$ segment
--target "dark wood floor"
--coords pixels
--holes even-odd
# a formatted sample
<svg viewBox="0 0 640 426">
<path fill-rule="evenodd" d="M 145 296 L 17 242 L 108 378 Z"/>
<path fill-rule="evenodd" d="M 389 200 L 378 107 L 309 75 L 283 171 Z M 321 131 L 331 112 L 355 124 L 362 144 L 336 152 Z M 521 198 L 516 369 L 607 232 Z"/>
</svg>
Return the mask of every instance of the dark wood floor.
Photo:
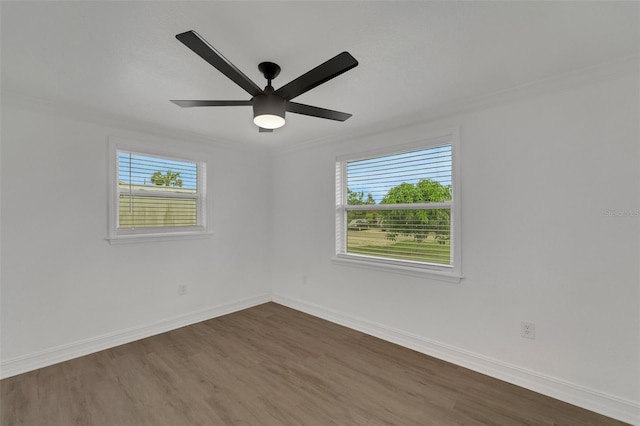
<svg viewBox="0 0 640 426">
<path fill-rule="evenodd" d="M 12 425 L 154 425 L 438 425 L 618 425 L 622 423 L 576 407 L 290 309 L 273 303 L 263 305 L 1 381 L 1 425 Z"/>
</svg>

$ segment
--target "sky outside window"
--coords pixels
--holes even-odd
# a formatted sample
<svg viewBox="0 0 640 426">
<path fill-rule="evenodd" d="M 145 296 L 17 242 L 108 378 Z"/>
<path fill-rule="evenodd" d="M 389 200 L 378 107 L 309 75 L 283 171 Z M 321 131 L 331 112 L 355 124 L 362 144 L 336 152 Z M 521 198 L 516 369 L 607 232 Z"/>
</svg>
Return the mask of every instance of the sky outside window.
<svg viewBox="0 0 640 426">
<path fill-rule="evenodd" d="M 151 178 L 156 171 L 165 174 L 170 170 L 173 173 L 180 173 L 179 177 L 182 181 L 182 189 L 197 189 L 197 163 L 193 162 L 175 160 L 126 152 L 118 152 L 118 159 L 119 163 L 118 174 L 118 178 L 120 182 L 126 184 L 152 186 L 157 186 L 151 182 Z"/>
<path fill-rule="evenodd" d="M 428 179 L 438 182 L 444 186 L 451 186 L 452 162 L 452 148 L 449 144 L 421 150 L 368 159 L 347 162 L 347 181 L 349 190 L 359 193 L 363 191 L 365 200 L 369 192 L 377 204 L 381 201 L 391 188 L 403 183 L 416 184 L 421 180 Z"/>
</svg>

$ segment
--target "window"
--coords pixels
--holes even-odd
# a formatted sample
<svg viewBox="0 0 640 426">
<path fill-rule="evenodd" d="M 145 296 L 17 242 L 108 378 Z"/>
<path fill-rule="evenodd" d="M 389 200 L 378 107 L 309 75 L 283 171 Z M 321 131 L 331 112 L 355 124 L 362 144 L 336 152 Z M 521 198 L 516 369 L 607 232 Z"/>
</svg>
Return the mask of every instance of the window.
<svg viewBox="0 0 640 426">
<path fill-rule="evenodd" d="M 183 153 L 177 154 L 151 149 L 142 145 L 128 144 L 121 141 L 112 141 L 110 145 L 110 184 L 111 188 L 110 229 L 109 241 L 114 242 L 123 242 L 140 241 L 140 239 L 180 238 L 206 235 L 206 161 Z"/>
<path fill-rule="evenodd" d="M 431 272 L 438 276 L 460 279 L 459 221 L 456 200 L 459 194 L 454 169 L 456 147 L 453 134 L 424 144 L 388 153 L 348 157 L 338 160 L 336 164 L 336 259 L 383 267 L 387 267 L 420 273 Z"/>
</svg>

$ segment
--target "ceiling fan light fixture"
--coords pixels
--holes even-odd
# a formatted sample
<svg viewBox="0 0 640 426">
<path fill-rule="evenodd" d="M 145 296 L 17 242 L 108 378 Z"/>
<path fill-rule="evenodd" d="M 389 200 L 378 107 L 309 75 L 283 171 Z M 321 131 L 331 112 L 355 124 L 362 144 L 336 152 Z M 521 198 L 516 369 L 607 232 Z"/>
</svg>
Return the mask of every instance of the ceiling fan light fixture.
<svg viewBox="0 0 640 426">
<path fill-rule="evenodd" d="M 258 95 L 253 98 L 254 123 L 258 126 L 265 129 L 276 129 L 283 126 L 285 123 L 286 101 L 278 96 L 271 94 L 267 94 L 263 95 Z"/>
<path fill-rule="evenodd" d="M 181 107 L 237 106 L 253 106 L 254 123 L 259 127 L 259 133 L 270 132 L 285 125 L 285 112 L 338 121 L 344 121 L 351 117 L 351 114 L 293 102 L 291 100 L 353 68 L 358 65 L 358 61 L 346 51 L 339 54 L 328 60 L 276 90 L 272 87 L 272 80 L 278 76 L 281 70 L 280 66 L 272 62 L 261 62 L 257 67 L 267 81 L 267 85 L 263 90 L 237 68 L 211 45 L 193 30 L 175 35 L 178 40 L 252 96 L 251 100 L 170 100 L 175 104 Z"/>
<path fill-rule="evenodd" d="M 276 129 L 282 127 L 285 123 L 285 119 L 277 115 L 265 114 L 254 117 L 254 123 L 259 127 L 266 129 Z"/>
</svg>

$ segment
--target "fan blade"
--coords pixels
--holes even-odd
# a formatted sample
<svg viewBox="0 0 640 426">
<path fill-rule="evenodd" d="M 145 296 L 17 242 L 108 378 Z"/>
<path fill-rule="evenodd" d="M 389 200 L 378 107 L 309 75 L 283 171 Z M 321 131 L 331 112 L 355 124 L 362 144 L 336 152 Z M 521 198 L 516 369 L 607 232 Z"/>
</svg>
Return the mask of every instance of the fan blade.
<svg viewBox="0 0 640 426">
<path fill-rule="evenodd" d="M 273 93 L 287 100 L 290 100 L 327 81 L 353 68 L 358 65 L 357 60 L 347 52 L 343 52 L 320 65 L 278 89 Z"/>
<path fill-rule="evenodd" d="M 260 127 L 259 128 L 259 133 L 268 132 L 273 132 L 273 129 L 268 129 Z"/>
<path fill-rule="evenodd" d="M 176 35 L 177 39 L 210 64 L 254 97 L 262 92 L 262 89 L 253 82 L 207 42 L 194 31 L 191 30 L 186 32 Z"/>
<path fill-rule="evenodd" d="M 352 116 L 352 114 L 321 108 L 298 103 L 292 102 L 287 102 L 287 111 L 289 112 L 322 118 L 339 121 L 344 121 Z"/>
<path fill-rule="evenodd" d="M 171 100 L 171 102 L 179 106 L 184 107 L 194 107 L 217 106 L 251 106 L 252 104 L 251 100 L 245 101 L 221 100 Z"/>
</svg>

